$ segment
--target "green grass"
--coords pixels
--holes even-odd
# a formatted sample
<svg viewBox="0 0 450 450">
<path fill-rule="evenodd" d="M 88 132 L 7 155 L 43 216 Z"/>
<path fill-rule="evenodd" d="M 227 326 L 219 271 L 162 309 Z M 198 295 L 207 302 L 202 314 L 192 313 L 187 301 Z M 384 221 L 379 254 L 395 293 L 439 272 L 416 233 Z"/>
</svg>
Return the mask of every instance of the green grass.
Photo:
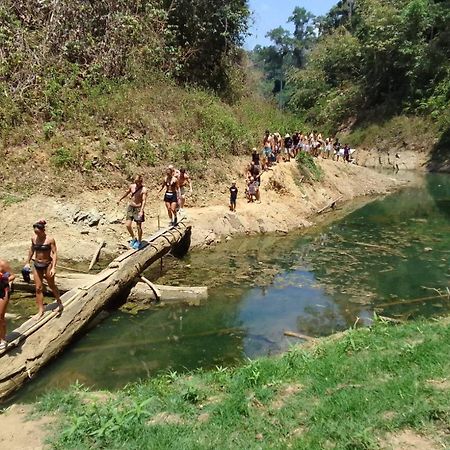
<svg viewBox="0 0 450 450">
<path fill-rule="evenodd" d="M 62 419 L 61 428 L 55 433 L 52 443 L 56 449 L 140 449 L 144 448 L 159 449 L 283 449 L 287 448 L 310 449 L 379 449 L 379 439 L 390 432 L 411 429 L 432 437 L 443 445 L 450 445 L 450 390 L 430 381 L 446 379 L 450 372 L 450 328 L 445 321 L 418 321 L 396 326 L 377 321 L 372 328 L 350 330 L 339 338 L 327 339 L 310 348 L 297 347 L 280 357 L 255 360 L 242 367 L 232 369 L 219 367 L 213 372 L 198 372 L 188 375 L 172 373 L 129 386 L 114 394 L 97 397 L 78 386 L 67 392 L 55 392 L 44 397 L 37 407 L 42 411 L 60 411 Z"/>
</svg>

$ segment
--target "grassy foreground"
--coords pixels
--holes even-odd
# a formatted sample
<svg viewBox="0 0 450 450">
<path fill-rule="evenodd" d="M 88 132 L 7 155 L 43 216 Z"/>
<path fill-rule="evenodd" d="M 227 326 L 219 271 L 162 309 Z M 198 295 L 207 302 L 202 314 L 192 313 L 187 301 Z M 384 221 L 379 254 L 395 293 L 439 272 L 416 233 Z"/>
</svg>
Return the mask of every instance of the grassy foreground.
<svg viewBox="0 0 450 450">
<path fill-rule="evenodd" d="M 219 368 L 212 372 L 199 372 L 189 375 L 169 374 L 129 386 L 114 394 L 90 393 L 79 385 L 68 392 L 55 392 L 44 397 L 37 405 L 42 412 L 60 412 L 63 421 L 52 443 L 55 448 L 162 449 L 250 448 L 353 449 L 389 448 L 389 436 L 405 430 L 429 437 L 441 449 L 450 445 L 450 328 L 448 320 L 414 322 L 396 326 L 378 322 L 370 329 L 351 330 L 338 338 L 327 339 L 313 346 L 297 347 L 280 357 L 260 359 L 235 369 Z"/>
</svg>

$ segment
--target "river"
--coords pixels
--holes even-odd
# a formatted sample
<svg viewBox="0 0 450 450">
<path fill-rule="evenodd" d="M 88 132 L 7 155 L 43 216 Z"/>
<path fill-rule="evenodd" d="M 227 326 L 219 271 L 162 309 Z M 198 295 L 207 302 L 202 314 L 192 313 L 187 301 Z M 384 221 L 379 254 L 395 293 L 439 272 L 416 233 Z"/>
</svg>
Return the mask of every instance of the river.
<svg viewBox="0 0 450 450">
<path fill-rule="evenodd" d="M 450 177 L 446 175 L 427 175 L 420 184 L 370 203 L 337 221 L 286 236 L 265 236 L 237 238 L 206 251 L 193 252 L 184 260 L 166 259 L 159 283 L 177 285 L 205 285 L 209 287 L 209 299 L 199 307 L 173 306 L 144 311 L 134 315 L 115 310 L 109 318 L 75 342 L 18 394 L 22 401 L 32 400 L 38 395 L 50 389 L 63 388 L 77 382 L 96 389 L 117 389 L 128 383 L 166 371 L 182 371 L 240 364 L 248 358 L 276 354 L 300 342 L 283 334 L 287 330 L 313 336 L 325 336 L 357 324 L 361 326 L 370 324 L 375 312 L 381 315 L 404 320 L 448 314 L 450 310 L 450 299 L 437 297 L 436 289 L 444 292 L 450 285 Z"/>
</svg>

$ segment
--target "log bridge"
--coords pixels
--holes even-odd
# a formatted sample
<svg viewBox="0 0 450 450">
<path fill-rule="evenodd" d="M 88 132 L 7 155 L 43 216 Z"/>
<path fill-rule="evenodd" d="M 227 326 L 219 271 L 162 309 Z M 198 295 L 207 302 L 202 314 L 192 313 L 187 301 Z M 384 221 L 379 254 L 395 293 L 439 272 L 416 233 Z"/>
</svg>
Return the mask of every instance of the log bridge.
<svg viewBox="0 0 450 450">
<path fill-rule="evenodd" d="M 19 388 L 65 348 L 73 339 L 83 331 L 91 320 L 103 309 L 109 305 L 117 303 L 119 299 L 127 296 L 135 282 L 150 265 L 171 251 L 176 257 L 186 254 L 190 245 L 191 229 L 183 218 L 176 226 L 161 230 L 144 242 L 144 247 L 140 250 L 129 250 L 110 263 L 108 267 L 97 275 L 90 277 L 88 282 L 80 285 L 62 295 L 64 310 L 62 314 L 58 313 L 56 302 L 47 306 L 43 317 L 39 319 L 31 318 L 7 336 L 8 347 L 0 353 L 0 402 Z"/>
</svg>

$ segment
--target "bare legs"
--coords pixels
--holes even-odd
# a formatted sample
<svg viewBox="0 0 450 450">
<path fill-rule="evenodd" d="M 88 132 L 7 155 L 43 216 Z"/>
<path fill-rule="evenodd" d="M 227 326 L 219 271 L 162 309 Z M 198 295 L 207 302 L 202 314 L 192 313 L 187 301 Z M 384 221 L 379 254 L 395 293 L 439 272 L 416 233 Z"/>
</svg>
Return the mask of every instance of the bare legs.
<svg viewBox="0 0 450 450">
<path fill-rule="evenodd" d="M 36 268 L 33 269 L 33 274 L 35 283 L 36 293 L 36 304 L 38 308 L 38 312 L 35 318 L 38 319 L 42 317 L 44 313 L 44 297 L 43 293 L 44 287 L 44 277 L 47 281 L 48 285 L 54 296 L 58 305 L 59 312 L 63 312 L 63 307 L 59 292 L 55 283 L 54 276 L 51 276 L 50 271 L 50 267 L 48 267 L 45 272 L 42 270 L 36 270 Z"/>
<path fill-rule="evenodd" d="M 126 223 L 126 227 L 132 239 L 134 240 L 135 238 L 134 232 L 132 226 L 132 220 L 127 220 Z"/>
<path fill-rule="evenodd" d="M 142 241 L 143 230 L 142 229 L 142 224 L 140 222 L 136 222 L 138 238 L 139 243 L 143 242 Z M 134 239 L 134 232 L 132 238 Z"/>
<path fill-rule="evenodd" d="M 177 215 L 176 211 L 177 207 L 177 203 L 175 202 L 165 202 L 165 203 L 168 213 L 169 218 L 172 223 L 176 222 L 177 220 Z"/>
<path fill-rule="evenodd" d="M 0 299 L 0 343 L 5 341 L 6 334 L 6 321 L 5 317 L 8 304 L 9 300 L 9 292 L 5 292 L 4 297 L 5 298 Z"/>
</svg>

